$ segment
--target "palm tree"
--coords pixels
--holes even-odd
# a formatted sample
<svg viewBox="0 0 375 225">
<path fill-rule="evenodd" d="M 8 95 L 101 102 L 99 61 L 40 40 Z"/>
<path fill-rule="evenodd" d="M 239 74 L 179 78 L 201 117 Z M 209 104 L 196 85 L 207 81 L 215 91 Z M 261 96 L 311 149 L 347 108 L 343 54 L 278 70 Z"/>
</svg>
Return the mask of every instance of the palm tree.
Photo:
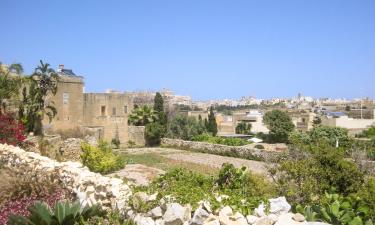
<svg viewBox="0 0 375 225">
<path fill-rule="evenodd" d="M 46 101 L 47 97 L 51 95 L 55 95 L 57 91 L 58 76 L 48 63 L 44 63 L 40 59 L 40 65 L 36 68 L 34 72 L 28 79 L 29 85 L 24 87 L 22 92 L 23 100 L 19 112 L 20 118 L 25 122 L 26 126 L 28 132 L 33 132 L 37 135 L 43 135 L 42 126 L 42 122 L 45 116 L 47 116 L 50 123 L 56 114 L 56 108 L 52 105 L 55 103 Z"/>
<path fill-rule="evenodd" d="M 135 108 L 129 116 L 129 118 L 128 123 L 137 126 L 144 126 L 157 120 L 158 119 L 157 112 L 152 108 L 146 105 L 141 107 Z"/>
<path fill-rule="evenodd" d="M 7 106 L 10 102 L 8 101 L 17 100 L 19 94 L 19 90 L 22 84 L 22 80 L 21 75 L 23 73 L 23 69 L 21 64 L 12 64 L 8 67 L 4 66 L 0 63 L 0 114 L 6 111 Z"/>
</svg>

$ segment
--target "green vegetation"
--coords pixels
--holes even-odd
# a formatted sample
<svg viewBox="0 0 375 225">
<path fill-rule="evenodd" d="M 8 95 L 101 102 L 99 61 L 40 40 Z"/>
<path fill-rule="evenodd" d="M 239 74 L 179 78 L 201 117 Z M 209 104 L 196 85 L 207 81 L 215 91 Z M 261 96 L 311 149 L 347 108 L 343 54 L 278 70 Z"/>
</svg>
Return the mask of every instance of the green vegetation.
<svg viewBox="0 0 375 225">
<path fill-rule="evenodd" d="M 53 104 L 48 104 L 48 101 L 46 101 L 47 96 L 51 95 L 55 95 L 57 92 L 57 86 L 58 76 L 48 63 L 43 63 L 43 61 L 40 61 L 40 65 L 36 68 L 34 73 L 30 77 L 26 78 L 29 85 L 23 87 L 22 92 L 22 99 L 21 103 L 19 107 L 19 118 L 25 123 L 27 132 L 34 132 L 35 135 L 43 135 L 43 131 L 42 122 L 45 116 L 47 116 L 50 122 L 56 116 L 57 112 Z"/>
<path fill-rule="evenodd" d="M 251 130 L 252 126 L 251 123 L 241 122 L 239 123 L 238 123 L 235 129 L 236 134 L 244 134 L 248 135 L 251 134 Z"/>
<path fill-rule="evenodd" d="M 216 136 L 218 131 L 217 125 L 215 117 L 213 110 L 213 108 L 211 105 L 210 110 L 208 117 L 208 120 L 206 126 L 207 133 L 208 132 L 210 133 L 214 136 Z"/>
<path fill-rule="evenodd" d="M 33 224 L 54 225 L 65 225 L 84 224 L 84 220 L 85 221 L 94 216 L 104 214 L 99 207 L 82 207 L 79 202 L 70 203 L 69 201 L 59 201 L 52 210 L 46 203 L 38 202 L 29 208 L 30 215 L 28 217 L 20 216 L 10 216 L 8 224 L 13 225 L 29 225 Z"/>
<path fill-rule="evenodd" d="M 195 117 L 189 117 L 185 115 L 179 114 L 178 114 L 169 122 L 168 126 L 167 137 L 171 138 L 187 140 L 192 140 L 195 136 L 203 134 L 206 131 L 202 121 L 197 120 Z"/>
<path fill-rule="evenodd" d="M 246 145 L 251 143 L 246 140 L 238 138 L 230 138 L 218 137 L 214 137 L 208 134 L 202 134 L 192 138 L 193 141 L 205 142 L 215 144 L 219 144 L 231 146 L 241 146 Z"/>
<path fill-rule="evenodd" d="M 187 170 L 179 169 L 174 169 L 169 171 L 153 182 L 150 186 L 136 188 L 149 193 L 159 192 L 157 202 L 164 196 L 171 195 L 178 202 L 182 204 L 190 203 L 193 207 L 197 207 L 197 203 L 202 200 L 209 200 L 215 210 L 222 204 L 231 206 L 235 210 L 247 215 L 264 200 L 275 195 L 274 186 L 267 181 L 263 177 L 252 174 L 244 168 L 236 169 L 232 164 L 224 164 L 222 168 L 217 176 L 207 176 Z M 152 207 L 152 203 L 141 210 L 145 211 Z M 221 200 L 217 199 L 220 195 L 227 196 L 222 198 Z"/>
<path fill-rule="evenodd" d="M 362 137 L 366 138 L 375 139 L 375 126 L 370 127 L 369 129 L 365 130 L 356 136 L 358 137 Z"/>
<path fill-rule="evenodd" d="M 2 65 L 0 62 L 0 114 L 1 114 L 7 111 L 7 107 L 9 106 L 9 99 L 17 99 L 19 95 L 19 89 L 21 88 L 22 82 L 21 75 L 23 71 L 22 65 L 20 64 L 11 64 L 7 69 L 2 67 Z"/>
<path fill-rule="evenodd" d="M 165 129 L 166 129 L 164 125 L 163 125 L 158 122 L 153 122 L 155 123 L 150 123 L 146 125 L 145 132 L 145 133 L 146 144 L 149 146 L 159 145 L 162 137 L 164 137 Z"/>
<path fill-rule="evenodd" d="M 146 105 L 145 106 L 139 107 L 135 107 L 131 114 L 130 113 L 128 123 L 135 126 L 146 126 L 146 125 L 155 121 L 158 119 L 157 114 L 154 109 Z"/>
<path fill-rule="evenodd" d="M 268 136 L 268 140 L 269 142 L 273 142 L 286 143 L 288 139 L 289 133 L 293 131 L 294 129 L 294 125 L 290 117 L 286 112 L 279 110 L 273 110 L 266 113 L 263 118 L 263 121 L 267 126 L 270 131 Z"/>
<path fill-rule="evenodd" d="M 101 142 L 98 147 L 92 146 L 84 142 L 81 147 L 83 152 L 81 155 L 81 158 L 83 165 L 87 166 L 90 170 L 94 172 L 98 172 L 102 174 L 107 174 L 123 168 L 125 165 L 123 158 L 114 153 L 108 144 L 104 142 Z"/>
</svg>

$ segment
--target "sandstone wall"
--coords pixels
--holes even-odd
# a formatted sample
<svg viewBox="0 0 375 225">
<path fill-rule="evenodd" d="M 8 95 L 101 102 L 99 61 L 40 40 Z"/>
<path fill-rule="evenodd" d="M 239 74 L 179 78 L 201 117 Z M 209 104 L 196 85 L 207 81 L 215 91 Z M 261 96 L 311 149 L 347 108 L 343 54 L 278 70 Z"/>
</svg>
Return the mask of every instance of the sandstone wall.
<svg viewBox="0 0 375 225">
<path fill-rule="evenodd" d="M 253 147 L 247 146 L 229 146 L 217 144 L 213 144 L 204 142 L 186 141 L 178 139 L 173 139 L 163 138 L 161 141 L 161 145 L 168 147 L 176 147 L 178 148 L 194 150 L 207 153 L 228 156 L 232 156 L 241 158 L 252 159 L 267 161 L 273 162 L 277 160 L 285 151 L 271 151 L 262 149 L 258 149 Z"/>
<path fill-rule="evenodd" d="M 144 146 L 145 144 L 145 137 L 144 135 L 145 131 L 145 127 L 143 126 L 128 126 L 128 132 L 129 140 L 134 142 L 136 146 Z M 126 144 L 128 143 L 123 143 Z"/>
<path fill-rule="evenodd" d="M 33 152 L 27 152 L 18 147 L 8 145 L 0 144 L 0 161 L 3 165 L 3 166 L 23 174 L 30 174 L 34 176 L 43 176 L 48 177 L 61 184 L 62 187 L 74 193 L 83 205 L 88 205 L 101 204 L 106 209 L 117 209 L 122 211 L 128 207 L 128 201 L 131 195 L 131 191 L 128 186 L 121 179 L 105 177 L 97 173 L 90 172 L 88 168 L 77 162 L 66 162 L 60 163 L 49 158 L 45 157 Z"/>
</svg>

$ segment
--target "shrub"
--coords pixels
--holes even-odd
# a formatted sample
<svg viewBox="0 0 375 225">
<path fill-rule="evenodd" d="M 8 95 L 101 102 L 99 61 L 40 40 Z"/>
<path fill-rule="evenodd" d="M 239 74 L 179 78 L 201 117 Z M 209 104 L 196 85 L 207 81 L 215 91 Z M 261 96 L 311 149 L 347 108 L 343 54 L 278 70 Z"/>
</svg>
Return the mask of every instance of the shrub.
<svg viewBox="0 0 375 225">
<path fill-rule="evenodd" d="M 352 162 L 345 159 L 344 157 L 344 153 L 330 146 L 320 148 L 316 147 L 312 147 L 310 152 L 303 152 L 296 150 L 293 150 L 297 152 L 292 152 L 290 157 L 281 161 L 279 165 L 275 168 L 270 170 L 270 172 L 278 186 L 279 194 L 286 196 L 291 203 L 306 204 L 319 202 L 321 196 L 333 189 L 344 196 L 357 191 L 364 184 L 364 175 L 359 169 L 357 165 Z"/>
<path fill-rule="evenodd" d="M 250 173 L 244 168 L 236 168 L 230 164 L 224 164 L 218 176 L 207 176 L 181 168 L 173 169 L 169 171 L 153 182 L 150 186 L 138 188 L 138 190 L 145 190 L 150 193 L 159 192 L 158 197 L 169 195 L 181 204 L 190 204 L 194 207 L 197 207 L 199 201 L 203 200 L 207 200 L 211 202 L 213 208 L 217 209 L 221 204 L 228 205 L 247 216 L 261 202 L 274 195 L 275 191 L 273 186 L 261 176 L 257 176 Z M 229 198 L 221 199 L 219 203 L 216 197 L 221 195 L 227 195 Z M 141 210 L 148 211 L 154 204 L 150 204 Z"/>
<path fill-rule="evenodd" d="M 208 134 L 203 134 L 201 135 L 196 136 L 191 140 L 196 141 L 205 142 L 215 144 L 219 144 L 231 146 L 241 146 L 249 144 L 249 142 L 243 139 L 237 138 L 230 138 L 218 137 L 214 137 Z"/>
<path fill-rule="evenodd" d="M 149 146 L 159 145 L 162 138 L 165 132 L 165 126 L 157 122 L 153 123 L 150 123 L 146 125 L 145 132 L 146 144 Z"/>
<path fill-rule="evenodd" d="M 115 154 L 107 143 L 101 142 L 97 148 L 86 143 L 83 143 L 81 147 L 83 152 L 81 155 L 81 158 L 83 165 L 87 166 L 90 170 L 94 172 L 98 172 L 103 174 L 107 174 L 123 168 L 125 165 L 125 161 L 119 155 Z"/>
<path fill-rule="evenodd" d="M 25 130 L 24 126 L 12 117 L 11 115 L 7 114 L 0 114 L 0 131 L 1 129 L 0 136 L 0 143 L 4 143 L 17 146 L 21 146 L 25 145 L 25 142 L 24 142 L 26 138 L 24 134 L 25 134 Z"/>
<path fill-rule="evenodd" d="M 198 120 L 194 117 L 190 117 L 185 115 L 179 114 L 178 114 L 169 122 L 168 127 L 167 136 L 170 138 L 180 139 L 187 140 L 191 140 L 192 138 L 205 132 L 205 128 L 203 122 L 199 120 Z"/>
</svg>

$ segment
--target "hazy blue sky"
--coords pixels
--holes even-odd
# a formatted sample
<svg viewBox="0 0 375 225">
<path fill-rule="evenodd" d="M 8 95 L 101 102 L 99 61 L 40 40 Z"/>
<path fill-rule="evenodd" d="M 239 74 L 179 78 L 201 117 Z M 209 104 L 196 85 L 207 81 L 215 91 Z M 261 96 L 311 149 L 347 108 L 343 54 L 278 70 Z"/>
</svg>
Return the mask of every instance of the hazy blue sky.
<svg viewBox="0 0 375 225">
<path fill-rule="evenodd" d="M 41 59 L 48 62 L 56 69 L 58 64 L 65 64 L 65 68 L 72 68 L 76 73 L 85 76 L 86 91 L 100 92 L 108 88 L 119 90 L 157 90 L 164 87 L 173 89 L 176 93 L 190 95 L 196 99 L 238 98 L 244 95 L 252 95 L 260 98 L 296 96 L 298 92 L 311 96 L 346 97 L 350 98 L 364 95 L 375 97 L 375 0 L 271 0 L 226 0 L 148 0 L 117 1 L 81 0 L 62 1 L 14 0 L 0 0 L 0 61 L 7 63 L 21 62 L 27 72 L 31 72 Z"/>
</svg>

